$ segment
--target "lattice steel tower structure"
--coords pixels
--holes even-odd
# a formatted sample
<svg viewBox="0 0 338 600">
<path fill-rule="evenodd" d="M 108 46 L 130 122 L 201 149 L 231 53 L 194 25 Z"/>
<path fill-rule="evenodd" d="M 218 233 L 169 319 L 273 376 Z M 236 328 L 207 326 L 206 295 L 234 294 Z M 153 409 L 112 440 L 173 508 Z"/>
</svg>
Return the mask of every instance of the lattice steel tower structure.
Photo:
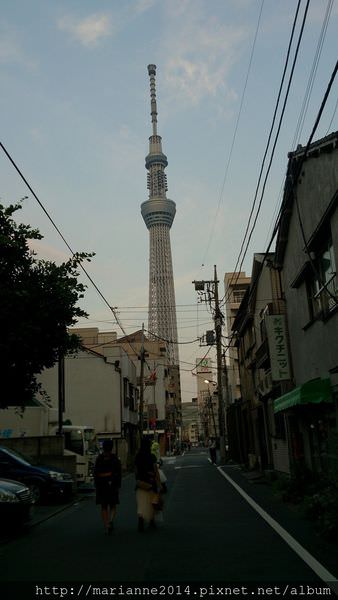
<svg viewBox="0 0 338 600">
<path fill-rule="evenodd" d="M 155 81 L 156 65 L 148 65 L 150 84 L 152 133 L 149 139 L 149 153 L 146 158 L 145 165 L 148 171 L 147 180 L 147 185 L 149 192 L 149 199 L 141 204 L 141 213 L 150 235 L 149 274 L 149 303 L 148 326 L 149 331 L 163 339 L 171 342 L 167 344 L 169 362 L 174 365 L 178 365 L 177 326 L 175 297 L 170 236 L 170 229 L 176 213 L 176 206 L 174 202 L 166 197 L 167 187 L 167 177 L 164 169 L 168 165 L 167 158 L 162 151 L 162 139 L 157 133 L 157 110 Z"/>
</svg>

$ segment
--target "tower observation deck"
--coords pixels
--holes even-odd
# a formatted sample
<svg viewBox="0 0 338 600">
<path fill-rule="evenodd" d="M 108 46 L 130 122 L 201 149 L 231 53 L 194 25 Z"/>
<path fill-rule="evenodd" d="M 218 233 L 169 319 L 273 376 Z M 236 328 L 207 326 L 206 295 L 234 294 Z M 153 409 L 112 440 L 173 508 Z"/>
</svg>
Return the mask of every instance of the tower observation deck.
<svg viewBox="0 0 338 600">
<path fill-rule="evenodd" d="M 156 72 L 156 65 L 148 65 L 150 84 L 152 133 L 149 139 L 149 151 L 145 161 L 145 166 L 148 171 L 147 178 L 147 185 L 149 192 L 149 199 L 141 204 L 141 213 L 149 232 L 150 245 L 149 262 L 149 303 L 148 326 L 149 331 L 167 341 L 168 358 L 171 364 L 178 366 L 177 328 L 175 296 L 170 238 L 170 229 L 176 213 L 176 206 L 174 202 L 166 197 L 167 188 L 167 178 L 165 170 L 168 163 L 167 158 L 162 151 L 162 140 L 157 131 L 157 111 L 155 78 Z"/>
</svg>

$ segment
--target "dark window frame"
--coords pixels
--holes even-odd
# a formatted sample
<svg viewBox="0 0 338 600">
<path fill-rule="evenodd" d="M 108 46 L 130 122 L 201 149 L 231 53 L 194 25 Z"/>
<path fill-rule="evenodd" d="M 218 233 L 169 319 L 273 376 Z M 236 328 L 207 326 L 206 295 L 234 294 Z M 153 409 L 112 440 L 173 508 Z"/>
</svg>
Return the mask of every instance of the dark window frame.
<svg viewBox="0 0 338 600">
<path fill-rule="evenodd" d="M 129 381 L 127 377 L 124 377 L 123 380 L 123 403 L 124 407 L 129 407 L 129 402 L 128 387 Z"/>
<path fill-rule="evenodd" d="M 317 238 L 314 252 L 314 256 L 311 261 L 311 265 L 307 272 L 306 283 L 306 289 L 310 321 L 328 317 L 338 309 L 338 302 L 334 300 L 338 289 L 337 272 L 332 235 L 330 227 L 325 227 L 322 231 L 319 240 Z"/>
</svg>

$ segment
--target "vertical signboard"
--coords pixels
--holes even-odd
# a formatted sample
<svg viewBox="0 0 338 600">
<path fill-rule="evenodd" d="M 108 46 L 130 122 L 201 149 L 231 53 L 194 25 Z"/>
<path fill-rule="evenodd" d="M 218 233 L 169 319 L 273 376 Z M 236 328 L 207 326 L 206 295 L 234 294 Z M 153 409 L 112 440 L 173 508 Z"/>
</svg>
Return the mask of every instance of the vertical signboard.
<svg viewBox="0 0 338 600">
<path fill-rule="evenodd" d="M 201 359 L 197 358 L 196 361 L 196 371 L 199 373 L 208 373 L 212 372 L 212 359 L 206 358 Z"/>
<path fill-rule="evenodd" d="M 271 375 L 273 381 L 278 381 L 289 380 L 291 377 L 289 356 L 286 331 L 285 315 L 267 315 L 265 318 L 266 329 L 267 333 L 271 366 Z"/>
</svg>

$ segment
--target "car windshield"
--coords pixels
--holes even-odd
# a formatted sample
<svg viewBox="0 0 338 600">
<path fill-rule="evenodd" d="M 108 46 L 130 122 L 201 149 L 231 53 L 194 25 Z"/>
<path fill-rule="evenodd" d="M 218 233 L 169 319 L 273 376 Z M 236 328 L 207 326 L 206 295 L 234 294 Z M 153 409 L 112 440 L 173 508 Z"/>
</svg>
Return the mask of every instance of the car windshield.
<svg viewBox="0 0 338 600">
<path fill-rule="evenodd" d="M 82 430 L 78 429 L 68 430 L 64 431 L 65 439 L 65 448 L 70 451 L 82 455 L 84 454 L 83 435 Z"/>
<path fill-rule="evenodd" d="M 22 455 L 16 451 L 12 450 L 13 449 L 1 448 L 2 452 L 6 455 L 6 454 L 10 457 L 14 458 L 17 461 L 26 466 L 31 466 L 31 463 L 27 460 L 25 456 Z"/>
</svg>

